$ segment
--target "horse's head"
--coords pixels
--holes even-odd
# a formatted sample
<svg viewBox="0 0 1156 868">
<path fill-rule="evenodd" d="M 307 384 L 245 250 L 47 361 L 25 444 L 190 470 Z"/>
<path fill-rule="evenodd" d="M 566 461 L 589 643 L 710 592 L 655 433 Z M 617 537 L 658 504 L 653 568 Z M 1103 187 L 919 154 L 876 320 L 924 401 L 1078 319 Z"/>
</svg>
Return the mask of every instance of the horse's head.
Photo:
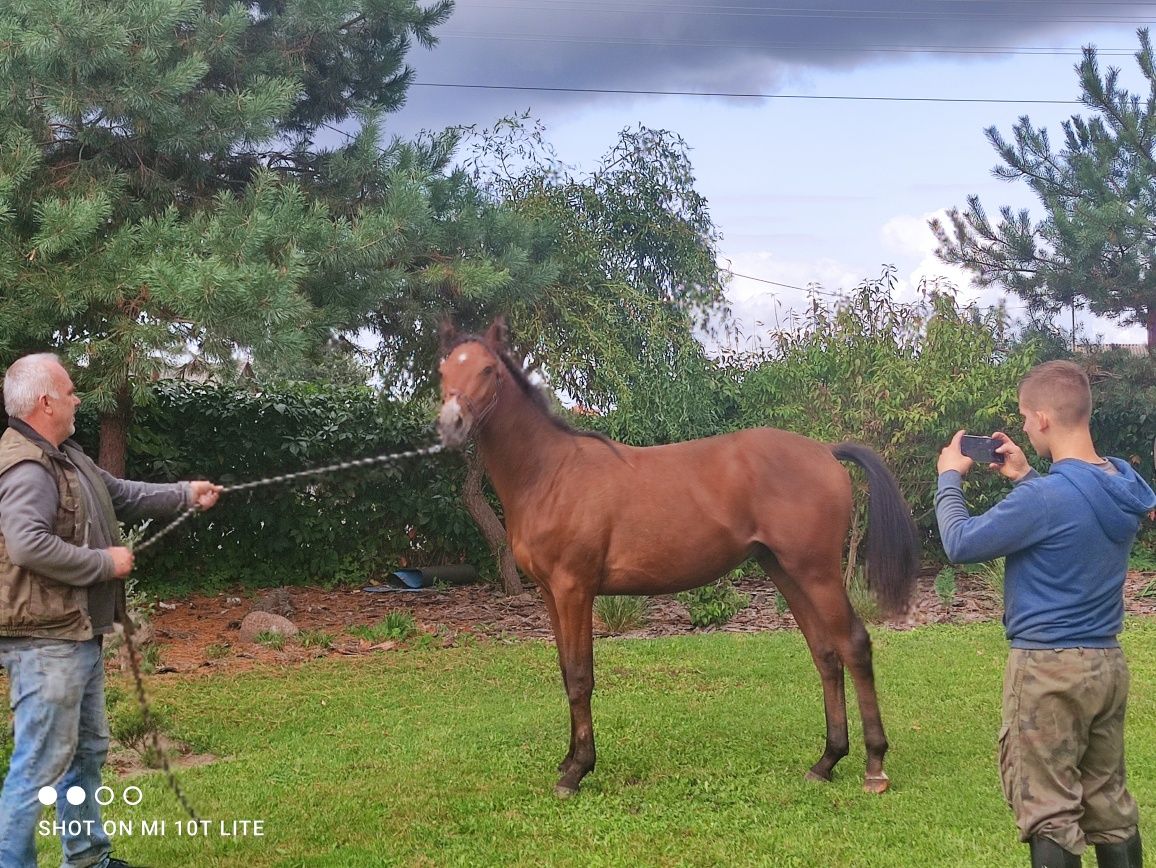
<svg viewBox="0 0 1156 868">
<path fill-rule="evenodd" d="M 504 374 L 504 364 L 497 353 L 505 344 L 506 323 L 500 318 L 490 326 L 485 336 L 459 339 L 451 324 L 442 326 L 443 359 L 440 364 L 442 403 L 437 425 L 442 444 L 448 448 L 461 448 L 496 406 Z"/>
</svg>

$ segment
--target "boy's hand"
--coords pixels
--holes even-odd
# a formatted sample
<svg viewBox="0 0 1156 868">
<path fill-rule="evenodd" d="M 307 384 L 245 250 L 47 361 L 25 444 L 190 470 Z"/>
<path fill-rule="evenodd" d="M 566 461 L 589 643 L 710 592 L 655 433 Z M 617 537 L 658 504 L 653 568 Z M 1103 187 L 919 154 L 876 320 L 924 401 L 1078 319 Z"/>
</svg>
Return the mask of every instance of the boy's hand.
<svg viewBox="0 0 1156 868">
<path fill-rule="evenodd" d="M 1001 442 L 996 451 L 1006 457 L 1003 463 L 989 465 L 1006 478 L 1014 482 L 1019 481 L 1032 470 L 1022 449 L 1012 441 L 1006 433 L 997 431 L 992 434 L 993 438 Z"/>
<path fill-rule="evenodd" d="M 963 429 L 956 432 L 950 443 L 941 450 L 937 464 L 937 472 L 941 474 L 950 470 L 956 470 L 963 477 L 970 471 L 975 462 L 962 453 L 960 446 L 962 436 L 966 433 Z"/>
</svg>

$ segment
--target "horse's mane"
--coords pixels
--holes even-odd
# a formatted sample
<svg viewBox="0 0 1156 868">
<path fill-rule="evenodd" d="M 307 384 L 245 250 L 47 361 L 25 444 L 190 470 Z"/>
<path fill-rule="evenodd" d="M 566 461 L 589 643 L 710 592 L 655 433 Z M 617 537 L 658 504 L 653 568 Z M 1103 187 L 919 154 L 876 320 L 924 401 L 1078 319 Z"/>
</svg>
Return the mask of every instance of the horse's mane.
<svg viewBox="0 0 1156 868">
<path fill-rule="evenodd" d="M 454 338 L 443 351 L 443 357 L 462 344 L 476 342 L 486 347 L 495 357 L 501 361 L 513 380 L 521 390 L 542 412 L 552 425 L 562 431 L 575 436 L 587 437 L 601 441 L 614 448 L 618 445 L 606 435 L 599 432 L 577 428 L 555 413 L 547 398 L 544 390 L 533 383 L 523 369 L 512 358 L 506 348 L 482 336 L 474 334 L 460 334 Z"/>
</svg>

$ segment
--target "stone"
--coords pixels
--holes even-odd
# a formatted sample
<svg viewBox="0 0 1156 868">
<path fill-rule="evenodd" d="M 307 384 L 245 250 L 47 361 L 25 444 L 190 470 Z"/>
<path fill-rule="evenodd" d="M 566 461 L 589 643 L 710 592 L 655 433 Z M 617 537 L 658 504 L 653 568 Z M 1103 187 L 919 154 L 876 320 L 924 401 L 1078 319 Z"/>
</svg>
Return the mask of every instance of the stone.
<svg viewBox="0 0 1156 868">
<path fill-rule="evenodd" d="M 263 633 L 277 633 L 286 637 L 296 636 L 299 632 L 299 628 L 285 617 L 273 613 L 262 611 L 252 611 L 244 618 L 240 625 L 240 634 L 237 640 L 243 644 L 252 644 L 256 642 L 256 637 Z"/>
</svg>

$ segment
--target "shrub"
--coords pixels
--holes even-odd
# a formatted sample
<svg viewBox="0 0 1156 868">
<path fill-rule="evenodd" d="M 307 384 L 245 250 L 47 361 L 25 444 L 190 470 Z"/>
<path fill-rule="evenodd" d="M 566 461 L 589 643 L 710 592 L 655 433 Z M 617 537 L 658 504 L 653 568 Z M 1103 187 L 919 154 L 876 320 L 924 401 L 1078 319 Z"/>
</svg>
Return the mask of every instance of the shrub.
<svg viewBox="0 0 1156 868">
<path fill-rule="evenodd" d="M 1156 543 L 1136 542 L 1130 555 L 1129 568 L 1133 570 L 1147 572 L 1156 571 Z"/>
<path fill-rule="evenodd" d="M 333 636 L 322 630 L 319 629 L 315 630 L 303 630 L 298 636 L 300 643 L 303 647 L 316 647 L 324 649 L 328 649 L 332 647 L 333 643 Z"/>
<path fill-rule="evenodd" d="M 1136 357 L 1117 351 L 1094 353 L 1090 358 L 1089 369 L 1094 402 L 1092 429 L 1097 448 L 1101 453 L 1120 457 L 1130 462 L 1141 476 L 1156 485 L 1156 469 L 1153 465 L 1153 445 L 1156 438 L 1156 356 Z M 1138 548 L 1156 553 L 1156 522 L 1145 521 L 1141 526 Z"/>
<path fill-rule="evenodd" d="M 956 589 L 956 576 L 954 568 L 950 566 L 946 566 L 936 575 L 935 582 L 935 589 L 938 596 L 944 606 L 950 608 L 954 600 Z"/>
<path fill-rule="evenodd" d="M 614 633 L 622 633 L 640 626 L 644 623 L 647 602 L 645 597 L 637 596 L 598 596 L 594 604 L 594 612 L 606 629 Z"/>
<path fill-rule="evenodd" d="M 163 728 L 165 720 L 164 714 L 151 707 L 148 719 L 135 699 L 125 699 L 109 705 L 109 714 L 110 736 L 125 747 L 137 753 L 147 768 L 161 768 L 162 761 L 156 750 L 155 741 Z"/>
<path fill-rule="evenodd" d="M 285 643 L 285 634 L 274 631 L 262 631 L 254 638 L 257 643 L 276 650 L 283 650 Z"/>
<path fill-rule="evenodd" d="M 747 606 L 749 602 L 749 597 L 736 591 L 729 579 L 724 578 L 715 583 L 679 593 L 675 597 L 686 606 L 693 626 L 702 628 L 721 625 L 730 621 L 736 613 Z"/>
<path fill-rule="evenodd" d="M 1005 558 L 999 558 L 992 561 L 967 566 L 968 573 L 979 581 L 986 590 L 997 595 L 1002 599 L 1004 586 L 1004 576 Z"/>
<path fill-rule="evenodd" d="M 790 609 L 786 599 L 781 592 L 776 589 L 774 596 L 774 603 L 777 614 L 783 615 Z"/>
<path fill-rule="evenodd" d="M 1094 405 L 1092 420 L 1093 437 L 1100 453 L 1118 456 L 1130 462 L 1143 477 L 1150 481 L 1156 479 L 1156 470 L 1153 466 L 1153 442 L 1156 437 L 1156 357 L 1134 357 L 1116 351 L 1092 354 L 1087 365 L 1092 386 Z"/>
<path fill-rule="evenodd" d="M 853 608 L 863 620 L 870 623 L 879 622 L 882 618 L 881 610 L 876 598 L 868 587 L 862 568 L 853 570 L 847 586 L 848 596 Z"/>
<path fill-rule="evenodd" d="M 398 611 L 388 612 L 384 619 L 376 625 L 360 625 L 350 628 L 348 632 L 352 635 L 374 644 L 378 644 L 388 641 L 404 641 L 417 631 L 415 620 L 409 613 Z"/>
</svg>

